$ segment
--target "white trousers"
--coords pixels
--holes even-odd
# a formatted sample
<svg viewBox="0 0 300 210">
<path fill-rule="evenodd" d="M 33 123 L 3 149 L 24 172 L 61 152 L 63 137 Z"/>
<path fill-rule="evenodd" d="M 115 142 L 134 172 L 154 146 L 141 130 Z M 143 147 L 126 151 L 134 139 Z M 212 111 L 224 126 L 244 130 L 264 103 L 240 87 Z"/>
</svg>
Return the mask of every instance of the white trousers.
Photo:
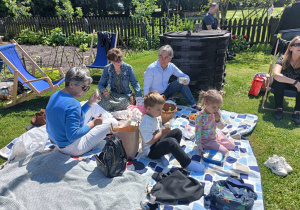
<svg viewBox="0 0 300 210">
<path fill-rule="evenodd" d="M 109 126 L 111 122 L 113 128 L 117 128 L 118 126 L 118 122 L 111 114 L 106 111 L 96 103 L 93 104 L 93 105 L 88 111 L 85 115 L 85 121 L 84 123 L 85 125 L 94 118 L 98 116 L 101 113 L 103 117 L 103 123 L 94 127 L 90 131 L 80 138 L 74 141 L 73 143 L 62 149 L 58 148 L 62 153 L 67 154 L 73 156 L 78 156 L 83 154 L 95 148 L 98 144 L 100 145 L 104 145 L 105 143 L 103 140 L 105 137 L 110 131 L 110 130 Z M 82 105 L 86 102 L 82 102 L 81 105 Z"/>
</svg>

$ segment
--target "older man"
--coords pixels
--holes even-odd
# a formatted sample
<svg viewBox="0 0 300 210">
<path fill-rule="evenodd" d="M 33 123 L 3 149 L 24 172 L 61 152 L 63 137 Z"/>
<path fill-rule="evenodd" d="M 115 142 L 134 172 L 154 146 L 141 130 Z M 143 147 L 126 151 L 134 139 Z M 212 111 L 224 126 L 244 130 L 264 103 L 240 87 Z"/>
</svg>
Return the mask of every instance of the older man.
<svg viewBox="0 0 300 210">
<path fill-rule="evenodd" d="M 165 96 L 167 100 L 176 93 L 180 91 L 184 97 L 191 107 L 198 110 L 200 109 L 197 105 L 188 85 L 190 81 L 189 76 L 185 74 L 172 63 L 171 63 L 174 53 L 172 47 L 169 45 L 164 45 L 159 49 L 158 54 L 159 59 L 148 66 L 147 70 L 144 74 L 144 86 L 143 84 L 144 96 L 150 91 L 156 90 L 158 93 L 166 95 Z M 173 75 L 183 80 L 182 82 L 176 81 L 169 83 L 169 78 Z"/>
<path fill-rule="evenodd" d="M 218 11 L 218 4 L 214 2 L 210 4 L 209 10 L 207 14 L 206 14 L 204 19 L 202 23 L 202 29 L 205 30 L 220 30 L 220 28 L 218 26 L 218 21 L 214 16 Z"/>
</svg>

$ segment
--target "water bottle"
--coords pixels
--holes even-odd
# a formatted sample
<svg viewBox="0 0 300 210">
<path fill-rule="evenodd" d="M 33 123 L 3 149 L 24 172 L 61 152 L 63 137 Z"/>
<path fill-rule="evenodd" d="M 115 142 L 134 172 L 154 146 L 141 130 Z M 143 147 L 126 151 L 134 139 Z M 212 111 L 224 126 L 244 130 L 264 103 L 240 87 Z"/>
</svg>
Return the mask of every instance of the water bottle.
<svg viewBox="0 0 300 210">
<path fill-rule="evenodd" d="M 107 91 L 110 95 L 111 90 L 111 87 L 109 83 L 106 88 Z M 108 96 L 106 96 L 107 99 L 111 97 L 110 96 L 109 94 Z"/>
</svg>

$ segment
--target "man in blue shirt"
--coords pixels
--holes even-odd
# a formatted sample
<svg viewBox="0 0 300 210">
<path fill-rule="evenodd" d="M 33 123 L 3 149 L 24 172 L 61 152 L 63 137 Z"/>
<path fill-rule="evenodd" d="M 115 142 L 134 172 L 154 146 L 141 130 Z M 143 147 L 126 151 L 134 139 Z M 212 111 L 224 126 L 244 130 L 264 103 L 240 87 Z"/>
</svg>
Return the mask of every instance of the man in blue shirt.
<svg viewBox="0 0 300 210">
<path fill-rule="evenodd" d="M 220 30 L 220 28 L 218 26 L 218 21 L 214 16 L 216 12 L 217 14 L 218 8 L 218 4 L 214 2 L 210 4 L 210 7 L 208 13 L 206 14 L 204 19 L 202 23 L 202 29 L 205 30 Z"/>
<path fill-rule="evenodd" d="M 171 61 L 173 57 L 174 53 L 172 47 L 169 45 L 164 45 L 159 49 L 158 54 L 159 59 L 148 66 L 147 70 L 144 74 L 144 83 L 143 87 L 144 95 L 151 91 L 156 90 L 160 94 L 164 94 L 167 100 L 176 93 L 180 91 L 185 99 L 189 103 L 192 108 L 199 110 L 199 108 L 197 105 L 188 85 L 190 81 L 189 76 L 185 74 L 174 65 Z M 174 81 L 169 84 L 169 78 L 173 75 L 180 78 L 183 79 L 182 85 L 178 80 Z"/>
</svg>

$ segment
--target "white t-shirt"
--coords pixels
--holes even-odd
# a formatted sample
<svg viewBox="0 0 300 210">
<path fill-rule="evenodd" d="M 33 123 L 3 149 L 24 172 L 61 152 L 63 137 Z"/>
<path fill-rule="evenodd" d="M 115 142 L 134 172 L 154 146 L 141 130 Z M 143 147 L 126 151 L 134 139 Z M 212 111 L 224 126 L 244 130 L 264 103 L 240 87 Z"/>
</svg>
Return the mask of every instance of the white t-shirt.
<svg viewBox="0 0 300 210">
<path fill-rule="evenodd" d="M 143 152 L 147 155 L 149 154 L 151 145 L 148 145 L 147 143 L 152 140 L 153 136 L 161 130 L 162 126 L 162 121 L 161 116 L 157 117 L 157 118 L 149 116 L 150 115 L 145 114 L 143 118 L 139 127 L 140 135 L 141 133 L 142 144 L 142 148 Z"/>
</svg>

